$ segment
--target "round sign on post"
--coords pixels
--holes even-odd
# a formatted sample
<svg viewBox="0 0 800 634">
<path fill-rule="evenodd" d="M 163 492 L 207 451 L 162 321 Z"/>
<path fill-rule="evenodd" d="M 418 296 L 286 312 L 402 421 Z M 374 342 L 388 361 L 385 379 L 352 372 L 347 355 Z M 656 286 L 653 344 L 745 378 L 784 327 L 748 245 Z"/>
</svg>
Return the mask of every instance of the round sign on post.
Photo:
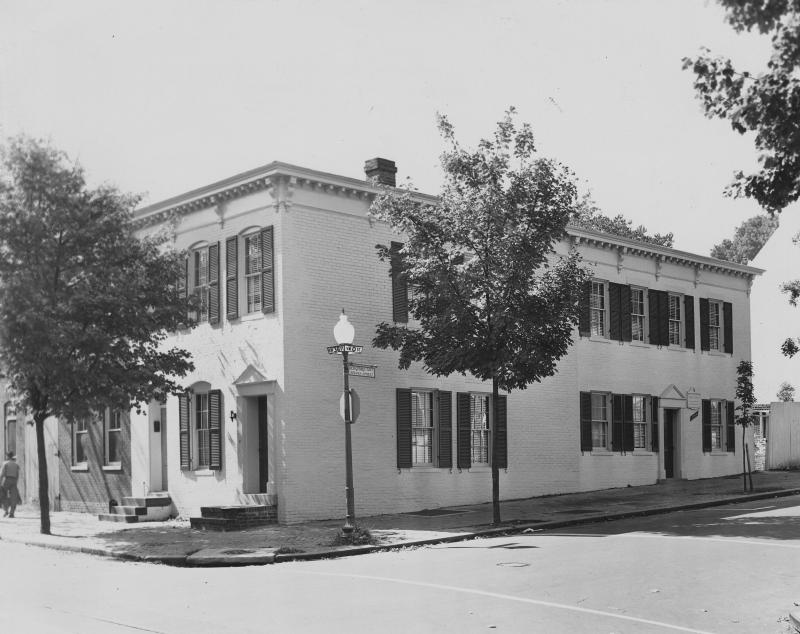
<svg viewBox="0 0 800 634">
<path fill-rule="evenodd" d="M 360 400 L 355 390 L 351 388 L 349 391 L 350 393 L 350 415 L 352 423 L 356 422 L 358 416 L 360 412 Z M 340 398 L 339 409 L 340 415 L 343 420 L 345 419 L 345 395 L 343 392 Z"/>
</svg>

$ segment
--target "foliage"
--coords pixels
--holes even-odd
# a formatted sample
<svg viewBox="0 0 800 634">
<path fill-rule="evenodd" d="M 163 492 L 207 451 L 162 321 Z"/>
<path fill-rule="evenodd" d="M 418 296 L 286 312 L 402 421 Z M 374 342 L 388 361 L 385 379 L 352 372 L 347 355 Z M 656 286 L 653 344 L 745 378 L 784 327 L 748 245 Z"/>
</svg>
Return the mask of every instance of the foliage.
<svg viewBox="0 0 800 634">
<path fill-rule="evenodd" d="M 776 396 L 780 401 L 785 402 L 794 402 L 795 388 L 789 383 L 784 381 L 781 384 L 776 394 Z"/>
<path fill-rule="evenodd" d="M 378 542 L 368 529 L 356 525 L 351 532 L 347 533 L 341 530 L 338 531 L 332 542 L 331 546 L 347 546 L 370 545 L 376 545 Z"/>
<path fill-rule="evenodd" d="M 493 139 L 482 139 L 475 150 L 466 150 L 456 141 L 453 127 L 446 117 L 439 115 L 438 126 L 447 146 L 441 157 L 445 180 L 437 203 L 422 202 L 413 192 L 385 189 L 372 205 L 371 217 L 387 223 L 406 240 L 401 251 L 405 278 L 414 291 L 408 303 L 414 326 L 380 323 L 372 345 L 400 351 L 399 368 L 408 368 L 412 362 L 422 362 L 427 371 L 438 376 L 469 373 L 482 380 L 492 380 L 494 407 L 499 390 L 521 389 L 556 373 L 556 362 L 567 353 L 578 318 L 578 301 L 581 285 L 587 276 L 574 249 L 564 256 L 555 255 L 554 245 L 566 235 L 567 224 L 576 211 L 577 199 L 573 176 L 564 166 L 537 156 L 532 132 L 528 125 L 516 126 L 512 107 L 498 124 Z M 499 522 L 497 455 L 493 455 L 492 464 L 495 522 Z M 378 244 L 379 257 L 385 261 L 391 256 L 388 247 Z"/>
<path fill-rule="evenodd" d="M 756 401 L 752 380 L 753 374 L 753 366 L 752 362 L 743 360 L 738 364 L 737 371 L 737 383 L 735 395 L 740 404 L 735 409 L 738 413 L 734 422 L 745 427 L 750 425 L 755 421 L 755 417 L 752 412 L 752 408 Z"/>
<path fill-rule="evenodd" d="M 800 127 L 796 123 L 800 118 L 800 79 L 797 72 L 800 65 L 800 3 L 793 0 L 718 0 L 726 10 L 729 23 L 739 32 L 756 30 L 771 37 L 772 53 L 764 72 L 737 69 L 730 59 L 713 56 L 707 48 L 694 58 L 683 58 L 684 68 L 690 68 L 695 76 L 694 87 L 708 117 L 728 119 L 733 129 L 740 134 L 752 132 L 761 170 L 753 174 L 737 173 L 728 194 L 753 198 L 769 213 L 779 212 L 800 196 Z"/>
<path fill-rule="evenodd" d="M 674 236 L 672 232 L 665 234 L 649 234 L 646 228 L 642 225 L 634 228 L 632 221 L 619 214 L 613 218 L 604 214 L 592 199 L 590 194 L 585 194 L 579 201 L 571 224 L 578 227 L 599 231 L 659 246 L 673 247 Z"/>
<path fill-rule="evenodd" d="M 778 218 L 761 213 L 746 220 L 736 228 L 733 239 L 726 239 L 712 248 L 710 255 L 716 258 L 742 264 L 746 264 L 753 259 L 778 227 Z"/>
<path fill-rule="evenodd" d="M 137 239 L 131 226 L 132 211 L 139 199 L 105 185 L 92 189 L 87 186 L 82 169 L 61 152 L 40 141 L 21 137 L 11 140 L 4 152 L 0 188 L 0 363 L 21 408 L 31 412 L 39 434 L 45 419 L 51 415 L 69 421 L 87 417 L 106 408 L 127 409 L 133 404 L 180 390 L 174 378 L 183 376 L 193 367 L 186 350 L 162 348 L 167 333 L 187 321 L 187 301 L 179 295 L 175 283 L 182 271 L 182 255 L 164 249 L 165 238 Z M 48 530 L 46 460 L 40 459 L 40 502 L 43 506 L 42 529 Z M 43 459 L 42 435 L 39 450 Z"/>
</svg>

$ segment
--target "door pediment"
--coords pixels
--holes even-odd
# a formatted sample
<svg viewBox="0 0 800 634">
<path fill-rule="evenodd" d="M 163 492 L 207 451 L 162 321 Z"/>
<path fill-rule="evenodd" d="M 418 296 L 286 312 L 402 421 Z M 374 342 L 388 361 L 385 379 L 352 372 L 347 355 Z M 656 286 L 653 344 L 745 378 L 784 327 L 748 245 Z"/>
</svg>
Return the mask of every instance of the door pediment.
<svg viewBox="0 0 800 634">
<path fill-rule="evenodd" d="M 662 393 L 659 398 L 659 406 L 663 408 L 685 408 L 687 405 L 686 395 L 679 390 L 674 384 L 670 384 Z"/>
</svg>

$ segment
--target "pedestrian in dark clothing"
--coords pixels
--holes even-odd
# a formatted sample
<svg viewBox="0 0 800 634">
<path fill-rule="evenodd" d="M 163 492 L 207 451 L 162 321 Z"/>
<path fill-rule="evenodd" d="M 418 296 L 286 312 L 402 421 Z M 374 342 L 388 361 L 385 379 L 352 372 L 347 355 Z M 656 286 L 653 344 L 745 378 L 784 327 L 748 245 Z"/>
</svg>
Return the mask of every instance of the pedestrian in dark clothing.
<svg viewBox="0 0 800 634">
<path fill-rule="evenodd" d="M 2 504 L 4 511 L 4 517 L 14 517 L 16 507 L 20 500 L 17 484 L 20 472 L 20 468 L 16 461 L 13 452 L 7 452 L 7 459 L 0 468 L 0 489 L 2 489 Z"/>
</svg>

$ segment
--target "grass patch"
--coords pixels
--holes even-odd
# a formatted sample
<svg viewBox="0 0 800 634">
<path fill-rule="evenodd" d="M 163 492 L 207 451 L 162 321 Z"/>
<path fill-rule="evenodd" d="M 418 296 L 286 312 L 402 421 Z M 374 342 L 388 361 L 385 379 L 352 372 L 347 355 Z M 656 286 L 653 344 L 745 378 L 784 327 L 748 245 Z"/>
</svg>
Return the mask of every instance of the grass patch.
<svg viewBox="0 0 800 634">
<path fill-rule="evenodd" d="M 276 550 L 275 553 L 277 555 L 292 554 L 297 554 L 306 552 L 302 549 L 291 546 L 282 546 Z"/>
<path fill-rule="evenodd" d="M 377 545 L 378 542 L 368 529 L 356 526 L 349 534 L 345 533 L 340 529 L 334 538 L 331 545 L 336 546 Z"/>
</svg>

